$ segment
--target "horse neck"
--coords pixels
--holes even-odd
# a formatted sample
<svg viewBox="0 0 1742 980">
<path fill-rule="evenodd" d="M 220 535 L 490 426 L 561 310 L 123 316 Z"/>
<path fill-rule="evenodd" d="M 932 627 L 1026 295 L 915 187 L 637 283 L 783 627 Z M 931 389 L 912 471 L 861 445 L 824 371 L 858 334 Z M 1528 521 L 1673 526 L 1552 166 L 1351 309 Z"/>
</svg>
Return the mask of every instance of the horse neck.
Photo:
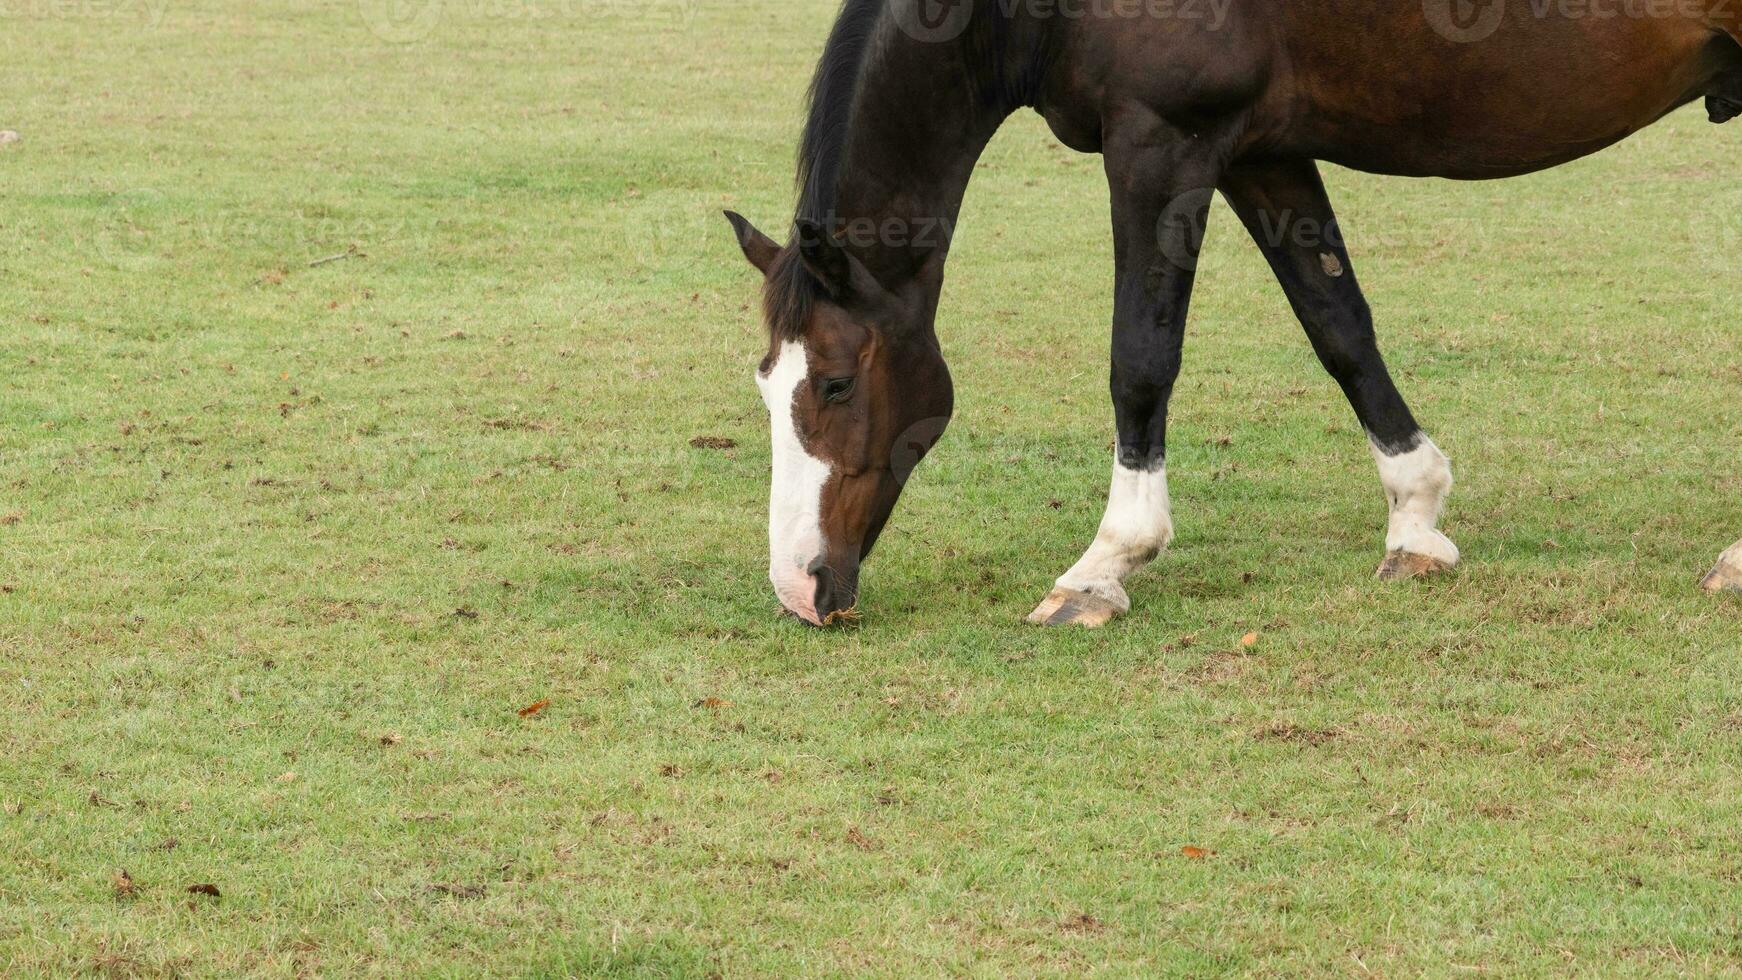
<svg viewBox="0 0 1742 980">
<path fill-rule="evenodd" d="M 984 39 L 965 38 L 949 42 L 915 40 L 889 20 L 861 79 L 833 214 L 828 216 L 832 229 L 884 284 L 892 288 L 917 279 L 929 286 L 933 303 L 941 283 L 942 266 L 968 181 L 985 146 L 1022 97 L 990 78 L 995 69 L 1009 70 L 1002 58 L 985 57 Z"/>
</svg>

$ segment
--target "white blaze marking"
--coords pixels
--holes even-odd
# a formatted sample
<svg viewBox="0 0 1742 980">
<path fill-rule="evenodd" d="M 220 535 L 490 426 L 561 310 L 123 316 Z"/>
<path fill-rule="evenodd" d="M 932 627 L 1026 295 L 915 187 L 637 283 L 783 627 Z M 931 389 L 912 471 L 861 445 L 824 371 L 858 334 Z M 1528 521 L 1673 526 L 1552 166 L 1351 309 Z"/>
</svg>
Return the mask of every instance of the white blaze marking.
<svg viewBox="0 0 1742 980">
<path fill-rule="evenodd" d="M 1410 452 L 1389 457 L 1369 438 L 1390 507 L 1390 514 L 1386 543 L 1387 551 L 1403 551 L 1434 558 L 1449 564 L 1456 564 L 1459 558 L 1458 548 L 1436 526 L 1447 494 L 1452 486 L 1452 475 L 1448 459 L 1429 438 L 1422 436 L 1420 445 Z"/>
<path fill-rule="evenodd" d="M 769 514 L 770 579 L 785 606 L 813 621 L 817 618 L 814 602 L 815 580 L 807 569 L 824 551 L 820 509 L 823 489 L 831 471 L 827 463 L 809 454 L 804 448 L 794 414 L 794 404 L 808 377 L 808 356 L 801 342 L 783 341 L 768 374 L 757 374 L 757 383 L 771 417 L 772 471 Z"/>
<path fill-rule="evenodd" d="M 1128 469 L 1115 460 L 1107 507 L 1095 539 L 1080 560 L 1057 581 L 1058 586 L 1091 593 L 1112 602 L 1122 610 L 1129 610 L 1129 599 L 1120 584 L 1123 578 L 1155 557 L 1173 538 L 1165 465 L 1153 471 Z"/>
</svg>

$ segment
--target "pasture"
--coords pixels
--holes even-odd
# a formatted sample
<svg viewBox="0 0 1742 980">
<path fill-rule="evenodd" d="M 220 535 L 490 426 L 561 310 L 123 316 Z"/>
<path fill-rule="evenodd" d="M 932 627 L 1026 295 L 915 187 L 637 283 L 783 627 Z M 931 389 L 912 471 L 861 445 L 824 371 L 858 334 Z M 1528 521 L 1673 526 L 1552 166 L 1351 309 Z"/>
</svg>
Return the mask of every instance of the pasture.
<svg viewBox="0 0 1742 980">
<path fill-rule="evenodd" d="M 862 579 L 862 624 L 820 632 L 781 615 L 765 580 L 769 431 L 750 373 L 765 349 L 756 286 L 719 213 L 731 206 L 773 232 L 789 219 L 800 100 L 835 4 L 588 0 L 0 2 L 0 163 L 0 974 L 124 976 L 1026 974 L 1641 974 L 1742 971 L 1742 601 L 1699 594 L 1694 582 L 1742 532 L 1742 329 L 1736 314 L 1742 214 L 1738 135 L 1691 107 L 1602 155 L 1529 179 L 1467 185 L 1326 171 L 1397 382 L 1458 475 L 1443 525 L 1465 556 L 1450 578 L 1376 583 L 1386 508 L 1363 435 L 1231 213 L 1214 208 L 1171 429 L 1174 548 L 1128 583 L 1134 612 L 1100 631 L 1036 629 L 1021 620 L 1091 538 L 1106 496 L 1112 421 L 1105 388 L 1112 251 L 1100 159 L 1062 149 L 1031 112 L 1013 117 L 984 157 L 962 213 L 938 326 L 958 392 L 954 424 L 909 487 Z"/>
</svg>

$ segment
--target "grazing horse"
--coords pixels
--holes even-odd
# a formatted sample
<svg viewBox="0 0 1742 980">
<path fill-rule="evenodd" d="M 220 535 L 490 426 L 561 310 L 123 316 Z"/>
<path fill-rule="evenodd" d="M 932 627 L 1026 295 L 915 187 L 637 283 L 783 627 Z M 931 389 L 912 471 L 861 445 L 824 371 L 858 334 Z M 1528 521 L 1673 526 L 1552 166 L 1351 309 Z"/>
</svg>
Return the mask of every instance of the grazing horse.
<svg viewBox="0 0 1742 980">
<path fill-rule="evenodd" d="M 910 470 L 940 436 L 952 409 L 951 381 L 933 328 L 949 240 L 974 163 L 1005 117 L 1032 106 L 1067 147 L 1102 154 L 1112 202 L 1115 274 L 1110 383 L 1116 430 L 1111 489 L 1097 536 L 1028 619 L 1038 623 L 1100 625 L 1131 605 L 1121 581 L 1163 551 L 1173 535 L 1165 466 L 1167 406 L 1180 367 L 1184 324 L 1212 193 L 1220 191 L 1264 254 L 1324 367 L 1342 388 L 1367 435 L 1391 511 L 1380 578 L 1406 578 L 1450 569 L 1460 552 L 1435 526 L 1453 479 L 1447 458 L 1418 425 L 1388 372 L 1316 161 L 1382 174 L 1477 179 L 1524 174 L 1568 162 L 1616 142 L 1697 98 L 1717 123 L 1742 113 L 1742 5 L 1733 0 L 845 0 L 813 79 L 798 162 L 799 201 L 788 244 L 781 246 L 729 211 L 742 252 L 763 275 L 769 346 L 755 377 L 771 417 L 770 577 L 783 606 L 819 626 L 855 609 L 859 568 L 877 540 Z M 1703 581 L 1708 590 L 1742 589 L 1742 542 Z"/>
</svg>

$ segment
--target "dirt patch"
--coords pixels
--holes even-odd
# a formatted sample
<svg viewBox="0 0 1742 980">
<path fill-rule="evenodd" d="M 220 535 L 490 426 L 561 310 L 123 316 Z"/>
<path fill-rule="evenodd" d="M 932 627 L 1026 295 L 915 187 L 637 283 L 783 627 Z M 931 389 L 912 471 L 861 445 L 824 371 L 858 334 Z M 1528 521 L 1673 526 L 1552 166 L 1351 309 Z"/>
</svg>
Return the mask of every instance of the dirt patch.
<svg viewBox="0 0 1742 980">
<path fill-rule="evenodd" d="M 1342 736 L 1343 732 L 1336 729 L 1314 729 L 1306 728 L 1290 723 L 1273 723 L 1254 731 L 1254 737 L 1263 740 L 1273 739 L 1314 746 L 1325 744 Z"/>
</svg>

